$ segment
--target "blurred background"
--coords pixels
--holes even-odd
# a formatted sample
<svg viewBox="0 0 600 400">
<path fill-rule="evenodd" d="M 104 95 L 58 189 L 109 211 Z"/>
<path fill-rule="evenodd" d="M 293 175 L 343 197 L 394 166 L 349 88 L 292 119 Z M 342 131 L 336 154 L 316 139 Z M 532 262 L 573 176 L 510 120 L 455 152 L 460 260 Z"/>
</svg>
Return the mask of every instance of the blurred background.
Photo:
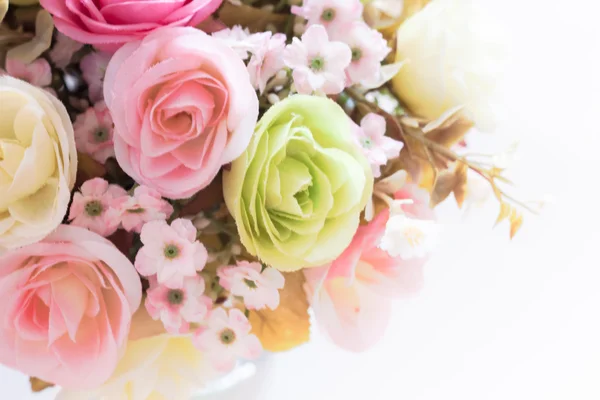
<svg viewBox="0 0 600 400">
<path fill-rule="evenodd" d="M 368 353 L 350 354 L 338 349 L 315 331 L 312 343 L 289 353 L 270 356 L 260 363 L 255 375 L 233 390 L 206 398 L 228 400 L 329 400 L 333 399 L 480 400 L 532 399 L 541 400 L 600 400 L 600 258 L 600 216 L 597 166 L 600 159 L 600 40 L 600 3 L 590 0 L 480 0 L 505 30 L 511 53 L 507 84 L 502 91 L 507 108 L 497 132 L 472 138 L 470 144 L 500 151 L 519 140 L 518 150 L 508 174 L 517 184 L 517 195 L 524 199 L 553 199 L 540 216 L 526 216 L 524 227 L 511 242 L 506 224 L 492 229 L 499 208 L 493 200 L 462 215 L 451 200 L 441 205 L 437 213 L 444 226 L 439 248 L 425 269 L 425 287 L 417 297 L 396 303 L 393 321 L 382 342 Z M 0 367 L 1 399 L 38 400 L 54 399 L 53 390 L 29 396 L 27 377 Z"/>
</svg>

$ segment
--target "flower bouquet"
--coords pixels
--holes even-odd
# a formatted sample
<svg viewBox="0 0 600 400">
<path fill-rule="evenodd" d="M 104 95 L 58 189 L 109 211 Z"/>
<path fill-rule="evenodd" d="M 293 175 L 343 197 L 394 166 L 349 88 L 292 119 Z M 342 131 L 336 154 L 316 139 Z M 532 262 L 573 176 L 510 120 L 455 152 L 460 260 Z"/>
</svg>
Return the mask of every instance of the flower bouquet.
<svg viewBox="0 0 600 400">
<path fill-rule="evenodd" d="M 522 226 L 522 204 L 505 194 L 503 170 L 487 158 L 472 158 L 464 136 L 475 128 L 488 129 L 495 111 L 489 100 L 494 88 L 495 43 L 484 35 L 473 35 L 469 3 L 444 0 L 278 0 L 160 0 L 0 0 L 0 294 L 0 363 L 31 376 L 33 390 L 60 385 L 60 399 L 188 399 L 195 389 L 233 370 L 240 359 L 255 359 L 264 351 L 286 351 L 309 341 L 311 320 L 338 345 L 353 352 L 368 349 L 384 332 L 392 299 L 413 293 L 421 286 L 423 265 L 434 246 L 438 229 L 432 208 L 452 195 L 460 206 L 469 198 L 471 178 L 487 182 L 501 205 L 498 221 L 509 220 L 511 236 Z"/>
</svg>

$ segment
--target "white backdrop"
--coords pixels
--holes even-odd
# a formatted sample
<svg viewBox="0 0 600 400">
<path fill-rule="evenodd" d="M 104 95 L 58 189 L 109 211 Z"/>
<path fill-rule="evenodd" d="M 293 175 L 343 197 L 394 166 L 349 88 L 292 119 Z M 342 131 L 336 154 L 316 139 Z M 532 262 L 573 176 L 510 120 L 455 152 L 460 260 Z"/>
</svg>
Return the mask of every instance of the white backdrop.
<svg viewBox="0 0 600 400">
<path fill-rule="evenodd" d="M 512 174 L 520 185 L 521 197 L 553 196 L 554 202 L 541 217 L 530 217 L 513 243 L 507 239 L 507 226 L 491 229 L 497 210 L 494 201 L 462 218 L 451 203 L 442 205 L 439 214 L 445 226 L 439 249 L 427 266 L 425 288 L 417 297 L 397 304 L 392 324 L 383 341 L 371 351 L 360 355 L 343 353 L 317 334 L 311 344 L 291 352 L 271 357 L 268 367 L 258 370 L 263 373 L 231 393 L 214 398 L 226 400 L 319 400 L 342 399 L 471 400 L 598 400 L 600 396 L 600 263 L 597 251 L 600 247 L 597 163 L 600 158 L 600 129 L 595 121 L 600 115 L 600 30 L 597 18 L 600 6 L 595 0 L 482 0 L 490 3 L 499 19 L 513 33 L 515 61 L 511 67 L 511 82 L 507 92 L 512 95 L 510 111 L 493 139 L 510 143 L 512 137 L 522 142 Z M 27 378 L 0 367 L 1 399 L 51 400 L 53 391 L 35 396 L 28 394 Z"/>
</svg>

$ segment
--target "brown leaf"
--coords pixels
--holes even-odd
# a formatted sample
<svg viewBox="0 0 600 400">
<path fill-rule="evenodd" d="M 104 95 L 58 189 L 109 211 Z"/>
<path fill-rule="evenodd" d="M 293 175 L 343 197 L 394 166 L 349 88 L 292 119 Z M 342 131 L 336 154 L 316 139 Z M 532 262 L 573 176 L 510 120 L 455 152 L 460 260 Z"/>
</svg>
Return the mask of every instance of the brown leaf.
<svg viewBox="0 0 600 400">
<path fill-rule="evenodd" d="M 303 288 L 305 278 L 301 271 L 290 273 L 284 273 L 285 279 L 285 287 L 280 292 L 281 297 L 279 307 L 275 310 L 266 309 L 258 311 L 250 311 L 249 318 L 252 328 L 252 332 L 257 335 L 265 349 L 272 352 L 286 351 L 305 343 L 309 340 L 310 332 L 310 326 L 308 310 L 309 304 Z"/>
<path fill-rule="evenodd" d="M 432 208 L 436 206 L 445 200 L 453 191 L 456 184 L 456 179 L 455 175 L 453 171 L 446 170 L 439 173 L 431 195 L 430 202 L 430 207 Z"/>
<path fill-rule="evenodd" d="M 465 163 L 459 162 L 454 172 L 455 178 L 455 185 L 453 190 L 454 196 L 460 209 L 463 206 L 467 192 L 467 177 L 468 167 Z"/>
<path fill-rule="evenodd" d="M 501 205 L 500 212 L 497 219 L 495 223 L 495 225 L 497 225 L 505 219 L 506 219 L 510 216 L 512 212 L 512 208 L 509 204 L 502 202 Z"/>
<path fill-rule="evenodd" d="M 78 187 L 87 180 L 98 177 L 103 177 L 106 175 L 107 171 L 104 165 L 101 164 L 95 160 L 87 154 L 83 153 L 78 153 L 78 166 L 76 183 L 76 187 Z"/>
<path fill-rule="evenodd" d="M 433 141 L 448 148 L 450 148 L 460 142 L 468 131 L 475 125 L 472 122 L 462 116 L 455 119 L 451 116 L 450 119 L 451 123 L 446 122 L 441 124 L 436 129 L 428 131 L 426 135 L 428 139 Z"/>
<path fill-rule="evenodd" d="M 30 380 L 30 385 L 32 392 L 37 393 L 54 386 L 54 384 L 46 382 L 40 379 L 34 377 L 30 377 L 29 382 Z"/>
<path fill-rule="evenodd" d="M 218 175 L 211 183 L 210 185 L 195 195 L 192 200 L 185 204 L 181 210 L 179 216 L 185 216 L 196 215 L 203 211 L 207 211 L 224 202 L 223 194 L 222 179 L 221 175 Z"/>
<path fill-rule="evenodd" d="M 288 15 L 277 14 L 270 11 L 253 7 L 246 5 L 235 5 L 229 2 L 225 2 L 219 12 L 219 18 L 223 23 L 229 27 L 240 25 L 245 28 L 249 28 L 251 32 L 265 31 L 268 25 L 272 24 L 280 31 L 284 31 L 288 19 Z"/>
<path fill-rule="evenodd" d="M 523 215 L 520 213 L 515 209 L 514 208 L 510 216 L 510 238 L 513 239 L 516 234 L 520 229 L 522 227 L 523 221 Z"/>
</svg>

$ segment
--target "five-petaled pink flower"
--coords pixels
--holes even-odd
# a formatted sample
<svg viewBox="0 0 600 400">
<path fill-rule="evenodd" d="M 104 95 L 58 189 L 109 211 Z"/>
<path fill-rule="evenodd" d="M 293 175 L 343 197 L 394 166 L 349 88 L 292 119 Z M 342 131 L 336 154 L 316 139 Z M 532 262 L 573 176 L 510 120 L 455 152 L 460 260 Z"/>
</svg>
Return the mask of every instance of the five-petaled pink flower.
<svg viewBox="0 0 600 400">
<path fill-rule="evenodd" d="M 56 42 L 52 48 L 49 52 L 49 56 L 53 63 L 59 68 L 64 68 L 69 65 L 75 52 L 79 51 L 79 50 L 85 45 L 72 39 L 59 32 L 58 32 L 56 36 Z"/>
<path fill-rule="evenodd" d="M 175 219 L 170 226 L 163 220 L 150 221 L 142 227 L 140 238 L 143 246 L 137 254 L 135 261 L 135 267 L 142 276 L 148 276 L 156 275 L 157 282 L 170 288 L 182 288 L 185 278 L 195 276 L 197 271 L 201 271 L 206 264 L 208 256 L 207 251 L 203 244 L 196 240 L 197 231 L 192 222 L 186 219 Z"/>
<path fill-rule="evenodd" d="M 351 63 L 352 53 L 349 47 L 343 42 L 330 41 L 327 32 L 322 25 L 312 25 L 302 36 L 301 40 L 294 38 L 292 44 L 288 45 L 284 51 L 283 58 L 286 65 L 293 70 L 294 83 L 298 93 L 305 94 L 319 93 L 330 94 L 340 93 L 345 87 L 346 78 L 345 70 Z"/>
<path fill-rule="evenodd" d="M 271 36 L 270 31 L 263 39 L 261 44 L 253 53 L 253 55 L 248 64 L 248 70 L 253 86 L 262 93 L 264 92 L 267 82 L 278 72 L 285 66 L 282 58 L 283 52 L 286 46 L 286 36 L 283 34 L 276 34 Z"/>
<path fill-rule="evenodd" d="M 69 219 L 71 225 L 82 227 L 94 232 L 105 237 L 112 235 L 117 230 L 120 221 L 118 212 L 113 205 L 115 199 L 126 195 L 126 191 L 118 185 L 110 184 L 105 180 L 101 178 L 95 178 L 84 182 L 79 191 L 74 193 L 73 200 L 70 208 Z"/>
<path fill-rule="evenodd" d="M 142 185 L 135 188 L 133 196 L 125 196 L 116 200 L 115 207 L 120 211 L 120 218 L 123 229 L 140 233 L 143 225 L 149 221 L 160 220 L 166 220 L 173 212 L 173 208 L 170 203 L 163 199 L 157 191 L 148 187 Z"/>
<path fill-rule="evenodd" d="M 113 129 L 113 122 L 105 103 L 102 101 L 97 103 L 78 116 L 73 125 L 76 144 L 78 151 L 88 154 L 94 159 L 101 163 L 105 163 L 107 159 L 114 156 Z"/>
<path fill-rule="evenodd" d="M 361 19 L 363 11 L 363 6 L 360 0 L 304 0 L 302 6 L 292 6 L 292 12 L 296 15 L 301 16 L 308 20 L 308 26 L 318 24 L 325 26 L 330 34 L 342 31 L 344 26 L 348 24 Z"/>
<path fill-rule="evenodd" d="M 346 71 L 349 79 L 352 84 L 374 80 L 379 77 L 381 68 L 381 63 L 391 51 L 381 33 L 376 30 L 371 28 L 363 22 L 356 22 L 349 25 L 341 32 L 333 37 L 345 43 L 351 48 L 352 54 L 352 60 Z"/>
<path fill-rule="evenodd" d="M 146 308 L 150 316 L 155 320 L 160 319 L 168 332 L 174 334 L 186 333 L 189 331 L 190 323 L 199 323 L 205 320 L 212 305 L 212 300 L 203 294 L 205 289 L 205 282 L 200 276 L 196 276 L 184 278 L 183 285 L 179 288 L 169 288 L 158 283 L 155 277 L 150 278 L 150 287 L 147 292 L 145 303 Z"/>
<path fill-rule="evenodd" d="M 30 63 L 25 63 L 15 58 L 7 58 L 5 65 L 7 74 L 11 76 L 25 81 L 35 86 L 42 88 L 50 85 L 52 81 L 52 76 L 51 67 L 47 60 L 43 58 L 39 58 Z"/>
<path fill-rule="evenodd" d="M 79 65 L 81 69 L 83 78 L 86 82 L 88 86 L 88 98 L 94 103 L 103 100 L 103 83 L 107 67 L 111 57 L 110 53 L 100 52 L 91 52 L 83 57 Z"/>
<path fill-rule="evenodd" d="M 226 266 L 219 268 L 218 273 L 220 285 L 235 296 L 243 297 L 244 303 L 248 309 L 261 309 L 267 307 L 273 310 L 278 307 L 280 298 L 278 290 L 283 288 L 285 283 L 283 275 L 274 268 L 266 268 L 262 272 L 262 265 L 256 261 L 252 263 L 245 261 L 241 261 L 235 266 Z"/>
<path fill-rule="evenodd" d="M 381 176 L 380 167 L 386 165 L 388 160 L 398 157 L 403 147 L 403 143 L 386 136 L 386 121 L 384 117 L 374 113 L 370 113 L 362 119 L 360 128 L 355 129 L 356 135 L 355 137 L 363 151 L 367 159 L 371 165 L 374 177 Z"/>
<path fill-rule="evenodd" d="M 262 346 L 256 335 L 250 334 L 251 326 L 243 312 L 237 309 L 230 309 L 229 314 L 222 308 L 217 308 L 211 312 L 208 321 L 208 327 L 198 330 L 193 339 L 194 343 L 199 350 L 205 352 L 215 368 L 220 371 L 225 372 L 229 371 L 233 369 L 238 358 L 253 359 L 257 358 L 262 352 Z"/>
</svg>

